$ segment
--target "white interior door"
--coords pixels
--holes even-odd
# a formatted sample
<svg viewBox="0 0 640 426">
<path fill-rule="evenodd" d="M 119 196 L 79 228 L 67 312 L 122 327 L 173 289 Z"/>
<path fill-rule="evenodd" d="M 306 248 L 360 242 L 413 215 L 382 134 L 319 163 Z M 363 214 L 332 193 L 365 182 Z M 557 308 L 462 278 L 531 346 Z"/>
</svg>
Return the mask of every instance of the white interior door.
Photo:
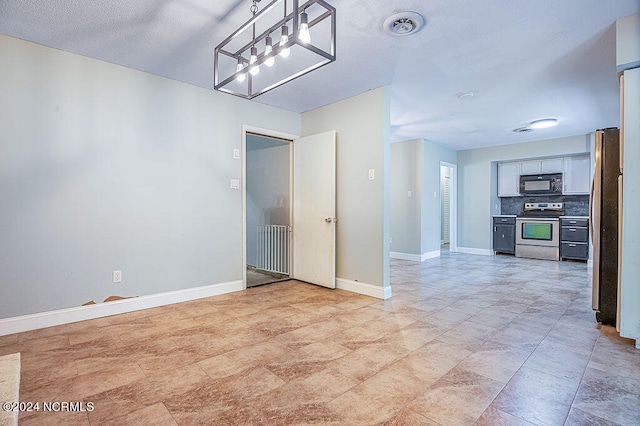
<svg viewBox="0 0 640 426">
<path fill-rule="evenodd" d="M 293 144 L 293 237 L 293 278 L 299 280 L 335 289 L 336 197 L 336 131 L 331 131 L 295 140 Z"/>
</svg>

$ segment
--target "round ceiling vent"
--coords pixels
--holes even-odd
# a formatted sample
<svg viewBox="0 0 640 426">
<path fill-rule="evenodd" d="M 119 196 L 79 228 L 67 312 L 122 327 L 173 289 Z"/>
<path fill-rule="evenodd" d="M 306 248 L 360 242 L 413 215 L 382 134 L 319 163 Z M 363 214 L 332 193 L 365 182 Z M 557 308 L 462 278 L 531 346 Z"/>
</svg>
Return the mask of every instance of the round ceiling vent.
<svg viewBox="0 0 640 426">
<path fill-rule="evenodd" d="M 415 34 L 424 28 L 426 22 L 423 16 L 415 12 L 408 11 L 394 14 L 386 19 L 383 25 L 383 28 L 385 32 L 393 36 L 405 36 Z"/>
<path fill-rule="evenodd" d="M 520 133 L 525 133 L 532 132 L 533 130 L 532 128 L 528 127 L 521 127 L 513 130 L 513 132 Z"/>
</svg>

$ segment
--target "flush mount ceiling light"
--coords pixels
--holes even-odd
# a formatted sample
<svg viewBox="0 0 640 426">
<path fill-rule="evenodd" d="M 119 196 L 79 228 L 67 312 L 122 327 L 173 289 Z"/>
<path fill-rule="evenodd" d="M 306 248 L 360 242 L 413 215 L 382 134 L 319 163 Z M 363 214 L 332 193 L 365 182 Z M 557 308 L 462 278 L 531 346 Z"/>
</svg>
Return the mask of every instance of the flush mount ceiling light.
<svg viewBox="0 0 640 426">
<path fill-rule="evenodd" d="M 336 57 L 335 29 L 336 25 L 336 10 L 323 0 L 309 0 L 300 5 L 299 0 L 272 0 L 260 11 L 257 4 L 262 0 L 252 0 L 250 10 L 253 16 L 216 47 L 214 53 L 214 89 L 248 99 L 258 96 L 334 61 Z M 273 33 L 276 37 L 277 44 L 272 37 Z"/>
<path fill-rule="evenodd" d="M 468 92 L 458 93 L 457 96 L 460 99 L 471 99 L 475 96 L 477 92 L 473 91 L 466 91 Z"/>
<path fill-rule="evenodd" d="M 418 32 L 424 28 L 426 22 L 423 16 L 416 12 L 406 11 L 407 12 L 402 12 L 392 15 L 385 20 L 383 26 L 383 30 L 387 33 L 393 36 L 406 36 L 414 34 Z"/>
<path fill-rule="evenodd" d="M 533 129 L 540 129 L 553 127 L 557 125 L 557 119 L 553 118 L 548 118 L 544 119 L 536 120 L 530 123 L 530 127 Z"/>
</svg>

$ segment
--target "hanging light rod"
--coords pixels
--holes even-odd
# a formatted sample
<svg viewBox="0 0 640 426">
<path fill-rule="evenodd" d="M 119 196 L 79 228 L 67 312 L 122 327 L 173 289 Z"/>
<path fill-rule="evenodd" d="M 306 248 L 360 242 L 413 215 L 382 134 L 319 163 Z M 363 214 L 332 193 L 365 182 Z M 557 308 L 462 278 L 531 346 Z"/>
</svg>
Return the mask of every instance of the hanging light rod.
<svg viewBox="0 0 640 426">
<path fill-rule="evenodd" d="M 261 0 L 253 0 L 250 10 L 252 17 L 216 47 L 214 53 L 214 89 L 248 99 L 256 97 L 312 71 L 336 60 L 336 10 L 323 0 L 309 0 L 300 6 L 299 0 L 273 0 L 260 11 L 257 4 Z M 283 11 L 278 18 L 274 10 L 280 4 Z M 267 72 L 260 72 L 262 63 L 269 67 Z M 287 4 L 292 5 L 288 13 Z M 272 22 L 263 24 L 268 18 Z M 295 52 L 288 58 L 290 51 Z"/>
</svg>

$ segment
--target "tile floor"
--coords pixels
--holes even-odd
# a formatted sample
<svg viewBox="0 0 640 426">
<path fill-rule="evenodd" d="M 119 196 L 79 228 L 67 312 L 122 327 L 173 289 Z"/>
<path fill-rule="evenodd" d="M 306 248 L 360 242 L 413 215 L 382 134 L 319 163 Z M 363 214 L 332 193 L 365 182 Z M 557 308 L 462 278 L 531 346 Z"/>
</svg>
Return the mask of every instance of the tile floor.
<svg viewBox="0 0 640 426">
<path fill-rule="evenodd" d="M 83 401 L 95 404 L 92 412 L 21 413 L 20 425 L 132 424 L 189 424 L 482 425 L 579 425 L 640 424 L 640 353 L 629 340 L 619 338 L 611 327 L 597 327 L 591 310 L 588 272 L 584 263 L 536 261 L 505 256 L 489 257 L 448 253 L 422 263 L 392 261 L 393 299 L 382 301 L 340 290 L 330 290 L 293 281 L 253 288 L 247 291 L 63 326 L 0 337 L 0 354 L 22 352 L 21 401 Z"/>
</svg>

